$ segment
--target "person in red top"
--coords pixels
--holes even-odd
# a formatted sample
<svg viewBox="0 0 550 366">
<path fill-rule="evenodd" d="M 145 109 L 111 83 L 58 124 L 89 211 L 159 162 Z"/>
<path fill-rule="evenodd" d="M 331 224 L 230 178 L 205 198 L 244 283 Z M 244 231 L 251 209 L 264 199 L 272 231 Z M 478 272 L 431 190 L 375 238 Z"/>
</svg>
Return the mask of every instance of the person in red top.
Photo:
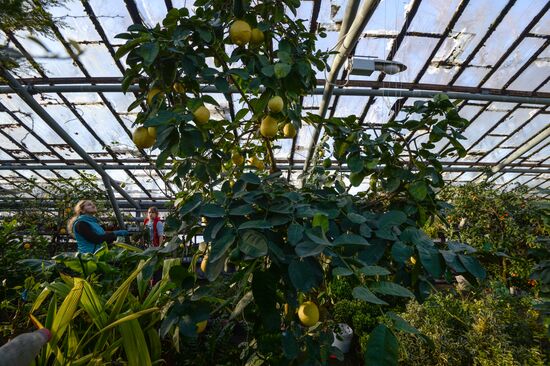
<svg viewBox="0 0 550 366">
<path fill-rule="evenodd" d="M 147 216 L 144 221 L 144 225 L 147 230 L 148 228 L 149 238 L 149 243 L 145 243 L 148 246 L 158 247 L 163 245 L 164 233 L 164 225 L 160 220 L 158 208 L 154 207 L 150 207 L 147 212 Z"/>
</svg>

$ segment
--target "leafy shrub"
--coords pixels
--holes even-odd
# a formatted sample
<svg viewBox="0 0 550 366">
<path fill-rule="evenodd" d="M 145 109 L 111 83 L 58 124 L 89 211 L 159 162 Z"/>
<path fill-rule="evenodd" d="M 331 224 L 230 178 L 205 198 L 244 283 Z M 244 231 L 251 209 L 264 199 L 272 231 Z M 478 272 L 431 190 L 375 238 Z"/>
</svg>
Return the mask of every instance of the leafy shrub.
<svg viewBox="0 0 550 366">
<path fill-rule="evenodd" d="M 403 333 L 398 334 L 401 347 L 400 360 L 403 364 L 420 365 L 544 365 L 548 358 L 548 340 L 545 336 L 543 327 L 539 321 L 539 313 L 532 309 L 532 299 L 528 297 L 513 297 L 508 294 L 489 291 L 464 298 L 451 294 L 436 293 L 422 304 L 412 301 L 408 305 L 406 311 L 401 316 L 433 341 L 433 345 L 420 337 Z"/>
<path fill-rule="evenodd" d="M 488 183 L 446 187 L 440 194 L 440 198 L 448 202 L 453 206 L 445 210 L 444 215 L 449 225 L 437 221 L 425 230 L 433 237 L 443 235 L 448 239 L 466 242 L 485 254 L 482 260 L 491 277 L 509 281 L 509 285 L 527 287 L 529 274 L 535 262 L 530 258 L 529 254 L 533 249 L 540 248 L 540 240 L 550 234 L 550 227 L 545 223 L 541 203 L 527 197 L 526 187 L 519 187 L 506 192 L 498 190 Z"/>
</svg>

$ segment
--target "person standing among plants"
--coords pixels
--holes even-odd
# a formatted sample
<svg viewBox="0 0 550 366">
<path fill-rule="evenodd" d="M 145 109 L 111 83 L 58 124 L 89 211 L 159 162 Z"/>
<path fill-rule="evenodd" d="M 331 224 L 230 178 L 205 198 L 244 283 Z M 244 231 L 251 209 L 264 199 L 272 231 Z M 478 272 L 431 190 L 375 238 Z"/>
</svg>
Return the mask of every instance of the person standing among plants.
<svg viewBox="0 0 550 366">
<path fill-rule="evenodd" d="M 128 236 L 129 232 L 125 230 L 105 231 L 100 224 L 98 219 L 94 216 L 97 212 L 97 208 L 94 202 L 90 200 L 81 200 L 74 206 L 74 214 L 68 222 L 67 226 L 68 232 L 74 236 L 77 242 L 77 248 L 79 253 L 94 253 L 99 248 L 101 243 L 106 242 L 109 244 L 115 241 L 117 236 Z"/>
<path fill-rule="evenodd" d="M 147 216 L 144 221 L 144 225 L 147 233 L 148 233 L 148 239 L 145 244 L 148 246 L 157 247 L 162 246 L 164 239 L 164 226 L 159 216 L 159 212 L 157 207 L 150 207 L 147 212 Z"/>
</svg>

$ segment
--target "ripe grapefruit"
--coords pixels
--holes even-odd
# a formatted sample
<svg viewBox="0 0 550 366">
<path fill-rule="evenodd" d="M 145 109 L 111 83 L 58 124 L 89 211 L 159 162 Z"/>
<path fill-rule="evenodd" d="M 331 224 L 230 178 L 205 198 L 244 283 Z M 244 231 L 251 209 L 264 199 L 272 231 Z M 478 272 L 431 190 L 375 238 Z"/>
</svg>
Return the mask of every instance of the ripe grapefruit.
<svg viewBox="0 0 550 366">
<path fill-rule="evenodd" d="M 263 42 L 265 38 L 264 34 L 262 31 L 257 28 L 253 28 L 251 32 L 251 36 L 250 43 L 253 44 L 259 44 Z"/>
<path fill-rule="evenodd" d="M 272 138 L 276 135 L 278 131 L 277 120 L 270 116 L 265 116 L 262 120 L 260 127 L 260 131 L 261 135 L 267 138 Z"/>
<path fill-rule="evenodd" d="M 141 126 L 143 127 L 138 127 L 134 132 L 132 138 L 133 141 L 138 148 L 142 149 L 149 148 L 154 145 L 155 141 L 155 138 L 148 134 L 148 128 Z"/>
<path fill-rule="evenodd" d="M 231 26 L 229 31 L 230 35 L 231 41 L 239 46 L 246 45 L 250 41 L 252 34 L 252 30 L 250 26 L 246 21 L 240 20 L 236 20 Z"/>
<path fill-rule="evenodd" d="M 296 136 L 297 132 L 293 124 L 289 122 L 290 123 L 286 123 L 283 128 L 283 133 L 285 138 L 293 138 Z"/>
<path fill-rule="evenodd" d="M 208 122 L 210 118 L 210 112 L 206 107 L 202 106 L 198 107 L 193 113 L 195 122 L 200 125 L 204 124 Z"/>
<path fill-rule="evenodd" d="M 282 111 L 284 106 L 284 104 L 283 99 L 279 96 L 275 96 L 269 100 L 268 105 L 269 110 L 274 113 L 278 113 Z"/>
<path fill-rule="evenodd" d="M 304 326 L 310 327 L 316 324 L 319 320 L 319 310 L 316 304 L 310 301 L 307 301 L 300 305 L 298 311 L 298 315 L 300 320 Z"/>
</svg>

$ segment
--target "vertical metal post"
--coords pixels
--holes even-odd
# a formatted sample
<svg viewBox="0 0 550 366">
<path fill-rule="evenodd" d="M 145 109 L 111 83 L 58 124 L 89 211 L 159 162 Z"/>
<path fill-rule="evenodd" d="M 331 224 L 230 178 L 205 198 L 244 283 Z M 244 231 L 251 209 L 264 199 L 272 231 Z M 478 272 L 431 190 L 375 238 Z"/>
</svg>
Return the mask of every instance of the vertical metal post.
<svg viewBox="0 0 550 366">
<path fill-rule="evenodd" d="M 110 181 L 107 177 L 103 176 L 102 175 L 104 185 L 115 214 L 118 224 L 119 228 L 124 229 L 125 229 L 125 225 L 124 220 L 123 218 L 112 188 Z"/>
</svg>

